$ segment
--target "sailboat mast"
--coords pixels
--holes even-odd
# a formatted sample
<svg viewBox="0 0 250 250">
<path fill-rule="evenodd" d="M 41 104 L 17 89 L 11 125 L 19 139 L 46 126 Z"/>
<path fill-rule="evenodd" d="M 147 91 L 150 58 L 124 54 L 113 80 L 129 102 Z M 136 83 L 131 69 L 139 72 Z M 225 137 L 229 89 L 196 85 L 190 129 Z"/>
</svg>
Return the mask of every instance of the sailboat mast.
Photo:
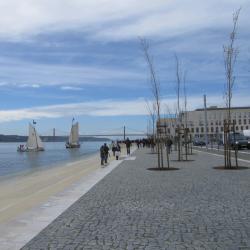
<svg viewBox="0 0 250 250">
<path fill-rule="evenodd" d="M 37 135 L 36 130 L 34 125 L 34 129 L 36 141 L 37 148 L 38 150 L 38 148 Z"/>
</svg>

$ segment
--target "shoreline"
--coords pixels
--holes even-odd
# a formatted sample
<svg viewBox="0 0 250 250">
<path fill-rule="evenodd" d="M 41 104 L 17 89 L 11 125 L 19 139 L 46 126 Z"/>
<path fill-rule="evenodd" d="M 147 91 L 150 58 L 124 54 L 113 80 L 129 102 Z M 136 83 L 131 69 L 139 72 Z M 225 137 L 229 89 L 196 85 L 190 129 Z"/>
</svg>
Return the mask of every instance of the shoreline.
<svg viewBox="0 0 250 250">
<path fill-rule="evenodd" d="M 97 151 L 96 152 L 92 152 L 88 154 L 83 155 L 75 159 L 71 160 L 69 159 L 65 161 L 56 162 L 48 165 L 44 165 L 39 167 L 39 168 L 31 170 L 29 169 L 25 169 L 21 171 L 16 172 L 16 173 L 4 175 L 0 176 L 0 185 L 5 182 L 7 182 L 11 181 L 15 179 L 21 178 L 28 175 L 37 173 L 50 170 L 53 169 L 64 167 L 67 165 L 71 165 L 78 162 L 82 161 L 94 156 L 94 155 L 99 154 L 97 149 Z"/>
<path fill-rule="evenodd" d="M 87 158 L 73 162 L 65 163 L 62 167 L 48 169 L 36 172 L 5 183 L 0 183 L 0 235 L 0 241 L 1 249 L 18 249 L 33 237 L 71 205 L 76 201 L 105 176 L 121 163 L 123 160 L 116 160 L 111 156 L 107 167 L 101 168 L 99 153 L 95 153 Z M 122 153 L 124 160 L 124 147 Z"/>
<path fill-rule="evenodd" d="M 22 174 L 4 181 L 0 182 L 0 223 L 7 222 L 28 209 L 30 209 L 38 204 L 46 201 L 49 197 L 54 195 L 57 193 L 62 191 L 90 171 L 99 168 L 98 153 L 96 153 L 82 160 L 77 160 L 72 162 L 62 163 L 52 168 L 42 169 L 24 174 Z"/>
<path fill-rule="evenodd" d="M 9 144 L 14 144 L 5 148 L 0 152 L 5 154 L 5 158 L 0 163 L 0 183 L 7 180 L 24 175 L 38 171 L 42 171 L 48 169 L 56 167 L 60 167 L 66 163 L 70 163 L 76 161 L 84 159 L 99 152 L 99 143 L 101 146 L 101 142 L 87 142 L 86 144 L 82 145 L 81 149 L 74 150 L 66 149 L 64 145 L 60 142 L 54 145 L 53 146 L 54 142 L 49 142 L 50 146 L 46 148 L 45 152 L 29 152 L 21 153 L 16 150 L 17 143 L 7 143 Z M 53 158 L 53 151 L 55 154 L 55 158 Z M 34 161 L 34 165 L 32 165 L 32 161 Z"/>
</svg>

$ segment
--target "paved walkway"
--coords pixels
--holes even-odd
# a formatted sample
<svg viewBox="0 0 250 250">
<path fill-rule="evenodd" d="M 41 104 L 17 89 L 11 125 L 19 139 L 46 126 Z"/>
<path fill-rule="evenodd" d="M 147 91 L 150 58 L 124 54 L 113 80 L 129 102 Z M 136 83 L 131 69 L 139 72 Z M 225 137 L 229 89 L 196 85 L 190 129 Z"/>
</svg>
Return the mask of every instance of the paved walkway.
<svg viewBox="0 0 250 250">
<path fill-rule="evenodd" d="M 225 171 L 212 169 L 212 167 L 223 163 L 223 158 L 201 152 L 191 157 L 196 161 L 182 162 L 171 161 L 172 166 L 179 167 L 178 171 L 148 171 L 147 168 L 155 166 L 156 156 L 143 149 L 135 152 L 136 160 L 125 161 L 97 184 L 30 242 L 26 245 L 23 249 L 112 249 L 146 249 L 150 250 L 159 249 L 222 249 L 227 250 L 250 249 L 250 169 L 237 171 Z"/>
</svg>

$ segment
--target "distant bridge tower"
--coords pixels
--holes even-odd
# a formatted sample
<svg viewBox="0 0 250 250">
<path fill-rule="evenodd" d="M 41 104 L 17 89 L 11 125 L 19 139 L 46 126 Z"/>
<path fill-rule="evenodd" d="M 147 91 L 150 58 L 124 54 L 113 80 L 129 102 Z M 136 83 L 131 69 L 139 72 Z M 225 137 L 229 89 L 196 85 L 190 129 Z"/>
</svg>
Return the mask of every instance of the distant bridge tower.
<svg viewBox="0 0 250 250">
<path fill-rule="evenodd" d="M 55 128 L 53 128 L 53 138 L 55 141 L 56 131 L 55 133 Z"/>
<path fill-rule="evenodd" d="M 124 142 L 126 138 L 126 129 L 124 125 L 124 129 L 123 133 L 124 137 Z"/>
</svg>

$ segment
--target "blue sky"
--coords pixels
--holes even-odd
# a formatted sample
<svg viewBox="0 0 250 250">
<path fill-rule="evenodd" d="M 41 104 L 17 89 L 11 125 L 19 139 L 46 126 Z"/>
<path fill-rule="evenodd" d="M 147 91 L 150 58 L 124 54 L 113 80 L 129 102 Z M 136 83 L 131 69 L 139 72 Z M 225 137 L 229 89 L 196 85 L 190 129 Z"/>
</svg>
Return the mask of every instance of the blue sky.
<svg viewBox="0 0 250 250">
<path fill-rule="evenodd" d="M 161 85 L 161 94 L 163 102 L 162 112 L 166 113 L 166 104 L 171 110 L 176 106 L 175 85 L 175 67 L 174 54 L 177 53 L 183 69 L 187 71 L 188 109 L 194 109 L 202 106 L 202 95 L 207 93 L 208 105 L 224 106 L 223 93 L 225 80 L 222 45 L 227 43 L 232 26 L 232 13 L 241 7 L 236 45 L 240 49 L 235 72 L 236 80 L 233 101 L 236 106 L 249 105 L 250 53 L 250 42 L 249 23 L 250 3 L 246 0 L 199 1 L 195 0 L 157 0 L 153 1 L 147 0 L 138 1 L 96 0 L 28 0 L 24 1 L 12 0 L 6 1 L 0 0 L 1 11 L 0 28 L 0 133 L 9 134 L 26 134 L 28 122 L 35 118 L 42 134 L 51 133 L 54 126 L 60 131 L 68 131 L 73 117 L 80 121 L 81 133 L 96 133 L 120 129 L 123 125 L 136 130 L 145 131 L 148 123 L 148 112 L 144 100 L 152 100 L 148 72 L 138 40 L 139 36 L 146 37 L 150 44 L 150 49 Z"/>
</svg>

